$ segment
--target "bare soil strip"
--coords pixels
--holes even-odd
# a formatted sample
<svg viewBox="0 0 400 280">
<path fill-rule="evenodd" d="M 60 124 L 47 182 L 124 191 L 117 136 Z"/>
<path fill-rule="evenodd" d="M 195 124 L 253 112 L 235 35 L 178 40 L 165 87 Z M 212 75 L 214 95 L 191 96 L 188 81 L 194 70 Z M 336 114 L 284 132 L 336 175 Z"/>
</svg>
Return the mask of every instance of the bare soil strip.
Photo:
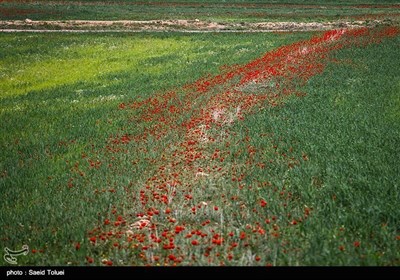
<svg viewBox="0 0 400 280">
<path fill-rule="evenodd" d="M 392 4 L 354 4 L 340 5 L 329 3 L 323 5 L 319 4 L 306 4 L 284 3 L 242 3 L 238 2 L 232 3 L 226 2 L 208 3 L 190 2 L 192 1 L 183 2 L 175 1 L 177 2 L 153 1 L 150 2 L 146 1 L 137 1 L 133 2 L 129 1 L 68 1 L 53 1 L 45 0 L 47 1 L 24 0 L 0 0 L 0 3 L 13 3 L 17 2 L 21 4 L 25 4 L 38 5 L 38 4 L 55 6 L 56 5 L 81 6 L 110 6 L 114 5 L 137 6 L 157 6 L 161 7 L 168 6 L 180 7 L 184 6 L 197 7 L 247 7 L 245 8 L 254 7 L 267 7 L 274 8 L 281 7 L 304 8 L 323 8 L 327 7 L 334 8 L 339 8 L 344 7 L 362 9 L 380 8 L 387 9 L 395 9 L 400 8 L 400 4 L 396 3 Z"/>
<path fill-rule="evenodd" d="M 162 32 L 166 31 L 175 32 L 273 32 L 306 31 L 321 31 L 342 28 L 355 28 L 363 26 L 374 26 L 387 23 L 384 21 L 379 20 L 369 21 L 343 21 L 321 22 L 261 22 L 253 23 L 249 22 L 239 23 L 221 23 L 208 21 L 192 20 L 160 20 L 138 21 L 130 21 L 126 20 L 118 21 L 69 20 L 63 21 L 35 21 L 27 19 L 26 20 L 4 21 L 0 21 L 0 32 L 97 32 L 140 32 L 144 31 L 151 32 Z"/>
</svg>

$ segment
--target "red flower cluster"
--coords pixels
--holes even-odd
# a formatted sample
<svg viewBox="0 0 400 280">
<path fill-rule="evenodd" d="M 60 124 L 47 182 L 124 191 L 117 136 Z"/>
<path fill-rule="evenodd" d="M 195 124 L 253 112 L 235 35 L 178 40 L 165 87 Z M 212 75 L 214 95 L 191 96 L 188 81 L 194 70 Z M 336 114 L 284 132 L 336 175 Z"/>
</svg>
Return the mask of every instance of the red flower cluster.
<svg viewBox="0 0 400 280">
<path fill-rule="evenodd" d="M 191 258 L 195 262 L 195 256 L 185 252 L 186 246 L 198 250 L 202 249 L 202 256 L 213 262 L 212 257 L 221 260 L 224 255 L 229 262 L 235 259 L 234 250 L 239 246 L 251 247 L 253 241 L 262 238 L 273 238 L 280 242 L 287 226 L 293 229 L 311 215 L 312 208 L 306 207 L 295 216 L 289 212 L 278 217 L 270 213 L 266 216 L 272 202 L 267 203 L 266 199 L 256 198 L 252 205 L 240 198 L 240 192 L 244 188 L 251 188 L 246 171 L 254 167 L 263 169 L 274 160 L 260 162 L 258 156 L 262 151 L 253 145 L 247 133 L 241 140 L 228 129 L 233 123 L 242 121 L 245 117 L 263 106 L 280 106 L 288 95 L 302 96 L 297 87 L 324 70 L 326 64 L 330 61 L 329 52 L 350 46 L 377 43 L 384 38 L 399 35 L 399 28 L 390 27 L 373 30 L 365 28 L 349 30 L 331 30 L 309 40 L 278 48 L 244 65 L 228 67 L 219 75 L 206 77 L 175 91 L 157 94 L 147 99 L 121 103 L 117 109 L 131 113 L 128 121 L 143 129 L 139 135 L 121 127 L 119 134 L 110 137 L 104 151 L 110 161 L 88 160 L 91 171 L 96 172 L 106 164 L 111 168 L 117 157 L 122 158 L 134 166 L 138 162 L 130 158 L 132 152 L 147 154 L 154 143 L 166 136 L 177 136 L 175 142 L 164 146 L 159 160 L 146 158 L 155 171 L 150 174 L 144 172 L 143 184 L 124 186 L 126 192 L 132 199 L 138 213 L 120 214 L 114 209 L 108 219 L 102 220 L 102 225 L 89 233 L 89 240 L 92 245 L 112 244 L 115 250 L 122 248 L 126 250 L 136 249 L 138 257 L 144 264 L 162 260 L 168 264 L 178 264 L 185 258 Z M 225 211 L 223 204 L 239 208 L 238 213 L 245 215 L 250 212 L 260 219 L 257 223 L 246 225 L 246 229 L 221 231 L 222 227 L 219 223 L 230 223 L 223 219 Z M 218 201 L 201 200 L 197 193 L 207 193 L 207 178 L 229 178 L 229 182 L 239 193 L 218 195 Z M 293 147 L 284 149 L 271 141 L 271 150 L 290 169 L 309 159 L 304 152 L 299 159 L 293 156 Z M 275 189 L 276 193 L 285 209 L 289 209 L 292 193 L 284 189 Z M 243 157 L 245 164 L 239 168 L 229 161 L 234 157 Z M 232 148 L 238 140 L 245 143 L 245 148 L 232 152 Z M 76 165 L 70 171 L 76 176 L 84 176 L 80 166 Z M 265 257 L 253 254 L 254 261 L 259 262 Z M 273 188 L 271 182 L 258 182 L 259 184 Z M 72 179 L 67 183 L 70 187 L 75 186 Z M 112 261 L 106 260 L 104 265 L 113 265 Z M 360 247 L 360 242 L 355 240 L 354 247 Z M 87 262 L 92 263 L 94 259 L 87 257 Z M 344 251 L 345 247 L 341 245 L 338 250 Z M 111 195 L 116 193 L 113 185 Z"/>
</svg>

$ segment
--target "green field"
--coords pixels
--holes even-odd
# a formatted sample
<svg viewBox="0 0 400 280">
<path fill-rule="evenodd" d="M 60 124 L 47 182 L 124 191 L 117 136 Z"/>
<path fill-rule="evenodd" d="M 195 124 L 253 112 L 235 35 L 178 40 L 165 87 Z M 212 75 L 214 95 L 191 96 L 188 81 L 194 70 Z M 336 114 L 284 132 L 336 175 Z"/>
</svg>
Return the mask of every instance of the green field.
<svg viewBox="0 0 400 280">
<path fill-rule="evenodd" d="M 147 1 L 64 1 L 44 1 L 6 1 L 0 2 L 0 19 L 4 20 L 21 19 L 29 18 L 35 20 L 71 20 L 75 19 L 100 20 L 146 20 L 187 19 L 192 20 L 196 19 L 221 22 L 251 22 L 274 21 L 318 21 L 341 20 L 353 20 L 394 19 L 399 16 L 400 3 L 396 1 L 363 1 L 359 0 L 347 1 L 298 1 L 294 0 L 281 2 L 277 1 Z"/>
<path fill-rule="evenodd" d="M 95 188 L 106 188 L 103 181 L 110 176 L 122 182 L 136 175 L 130 173 L 127 178 L 105 171 L 104 177 L 93 178 L 93 189 L 80 188 L 68 189 L 69 171 L 74 163 L 82 160 L 81 154 L 90 150 L 92 145 L 101 149 L 108 138 L 127 122 L 127 116 L 116 110 L 119 103 L 132 99 L 142 98 L 194 81 L 207 73 L 217 73 L 220 66 L 230 64 L 232 57 L 237 57 L 234 62 L 243 63 L 260 55 L 269 49 L 311 36 L 307 33 L 289 36 L 275 35 L 244 34 L 239 37 L 220 34 L 199 35 L 193 36 L 177 34 L 153 35 L 110 35 L 106 36 L 90 35 L 31 35 L 1 34 L 1 81 L 0 85 L 1 99 L 1 171 L 1 196 L 8 199 L 1 204 L 2 246 L 17 247 L 27 241 L 32 248 L 46 249 L 46 255 L 32 255 L 24 261 L 31 264 L 50 263 L 63 264 L 71 260 L 74 264 L 85 262 L 84 258 L 70 257 L 74 242 L 87 243 L 87 230 L 97 225 L 97 212 L 106 210 L 122 198 L 127 203 L 124 192 L 96 197 L 93 192 Z M 144 162 L 143 168 L 153 168 Z M 94 205 L 90 206 L 87 201 L 93 201 Z"/>
<path fill-rule="evenodd" d="M 145 266 L 219 266 L 400 266 L 400 260 L 400 94 L 400 29 L 394 25 L 340 31 L 284 33 L 210 33 L 186 34 L 177 32 L 161 33 L 0 33 L 0 232 L 0 249 L 20 250 L 24 244 L 29 246 L 29 254 L 16 257 L 19 265 Z M 105 14 L 97 4 L 89 16 L 125 18 L 120 5 L 109 5 L 113 13 Z M 396 4 L 395 1 L 355 1 L 323 1 L 335 7 L 363 4 Z M 223 9 L 235 9 L 234 5 L 258 1 L 231 1 L 232 6 L 215 9 L 215 16 L 230 20 L 243 19 L 243 14 L 228 17 Z M 86 5 L 71 7 L 61 18 L 80 18 Z M 41 1 L 30 4 L 26 1 L 21 6 L 56 10 L 58 6 Z M 203 1 L 204 9 L 215 7 L 217 1 Z M 149 12 L 139 16 L 159 16 L 150 4 Z M 60 15 L 38 14 L 38 18 L 56 19 Z M 168 8 L 162 12 L 180 18 L 179 13 Z M 0 10 L 17 4 L 2 1 Z M 182 6 L 189 18 L 194 16 L 188 7 Z M 308 1 L 312 5 L 321 5 L 322 1 Z M 10 265 L 2 258 L 0 266 Z M 286 1 L 294 4 L 302 1 Z"/>
</svg>

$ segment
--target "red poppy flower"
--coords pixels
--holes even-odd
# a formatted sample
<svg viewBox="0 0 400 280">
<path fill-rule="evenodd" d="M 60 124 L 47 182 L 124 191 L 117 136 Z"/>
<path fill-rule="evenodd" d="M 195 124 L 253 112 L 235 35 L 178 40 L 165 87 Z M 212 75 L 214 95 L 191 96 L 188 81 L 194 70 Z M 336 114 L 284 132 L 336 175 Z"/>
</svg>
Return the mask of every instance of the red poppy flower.
<svg viewBox="0 0 400 280">
<path fill-rule="evenodd" d="M 215 238 L 217 239 L 213 239 L 212 242 L 213 244 L 220 245 L 222 244 L 224 240 L 222 239 L 224 238 Z"/>
<path fill-rule="evenodd" d="M 193 240 L 192 239 L 191 244 L 195 246 L 199 245 L 199 244 L 198 240 Z"/>
<path fill-rule="evenodd" d="M 267 204 L 267 203 L 263 198 L 260 202 L 261 207 L 265 207 Z"/>
<path fill-rule="evenodd" d="M 183 226 L 179 226 L 179 225 L 175 227 L 175 233 L 178 234 L 184 230 L 186 228 Z"/>
<path fill-rule="evenodd" d="M 168 257 L 169 260 L 173 261 L 177 258 L 172 254 L 170 254 Z"/>
<path fill-rule="evenodd" d="M 169 108 L 169 110 L 172 114 L 173 113 L 177 112 L 177 108 L 174 106 L 172 104 Z"/>
</svg>

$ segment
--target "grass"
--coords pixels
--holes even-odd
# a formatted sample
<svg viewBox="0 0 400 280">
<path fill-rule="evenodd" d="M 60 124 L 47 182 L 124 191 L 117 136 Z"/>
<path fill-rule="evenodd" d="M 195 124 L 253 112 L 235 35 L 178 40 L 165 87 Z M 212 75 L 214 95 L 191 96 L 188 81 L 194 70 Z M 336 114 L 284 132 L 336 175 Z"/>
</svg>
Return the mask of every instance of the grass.
<svg viewBox="0 0 400 280">
<path fill-rule="evenodd" d="M 150 5 L 144 1 L 119 1 L 113 5 L 113 1 L 102 2 L 90 1 L 79 1 L 80 5 L 76 5 L 76 1 L 66 1 L 57 3 L 44 1 L 27 2 L 11 1 L 0 3 L 0 16 L 4 20 L 29 18 L 35 20 L 71 20 L 76 19 L 99 20 L 147 20 L 170 19 L 208 20 L 220 22 L 238 22 L 283 21 L 317 21 L 340 20 L 379 19 L 395 19 L 399 16 L 390 5 L 399 4 L 397 1 L 306 1 L 291 1 L 262 3 L 255 1 L 231 1 L 227 2 L 215 1 L 172 1 L 172 5 L 159 4 L 162 2 L 154 2 Z"/>
<path fill-rule="evenodd" d="M 260 57 L 266 52 L 322 33 L 278 34 L 105 34 L 0 34 L 1 88 L 1 139 L 0 191 L 3 200 L 0 206 L 0 246 L 18 250 L 24 243 L 30 246 L 30 254 L 18 258 L 18 265 L 171 265 L 175 264 L 192 265 L 399 265 L 399 166 L 397 160 L 400 135 L 398 52 L 399 36 L 379 40 L 380 28 L 353 37 L 346 34 L 337 46 L 327 38 L 330 51 L 313 49 L 327 55 L 306 57 L 299 66 L 311 66 L 299 71 L 288 60 L 285 50 L 307 52 L 312 41 L 278 50 L 264 59 L 281 55 L 283 59 L 267 62 L 277 71 L 284 66 L 283 76 L 276 75 L 259 83 L 239 83 L 234 73 L 244 73 L 256 81 L 257 64 L 243 65 Z M 286 73 L 302 73 L 290 80 Z M 226 94 L 227 88 L 236 94 Z"/>
</svg>

